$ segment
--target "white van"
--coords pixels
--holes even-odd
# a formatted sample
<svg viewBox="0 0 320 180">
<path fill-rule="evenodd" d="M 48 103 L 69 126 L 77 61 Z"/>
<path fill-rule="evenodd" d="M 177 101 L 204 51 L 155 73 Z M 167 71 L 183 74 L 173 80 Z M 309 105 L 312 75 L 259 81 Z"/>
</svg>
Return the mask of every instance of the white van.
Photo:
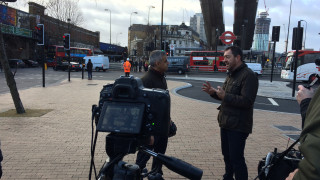
<svg viewBox="0 0 320 180">
<path fill-rule="evenodd" d="M 109 69 L 109 58 L 107 56 L 101 55 L 97 55 L 99 56 L 88 56 L 84 57 L 85 63 L 86 64 L 87 64 L 89 59 L 91 59 L 91 61 L 93 65 L 93 70 L 98 71 L 102 70 L 105 71 Z M 86 65 L 85 68 L 86 69 L 87 69 Z"/>
<path fill-rule="evenodd" d="M 249 68 L 255 73 L 258 75 L 262 75 L 262 67 L 260 63 L 246 63 L 248 67 Z"/>
</svg>

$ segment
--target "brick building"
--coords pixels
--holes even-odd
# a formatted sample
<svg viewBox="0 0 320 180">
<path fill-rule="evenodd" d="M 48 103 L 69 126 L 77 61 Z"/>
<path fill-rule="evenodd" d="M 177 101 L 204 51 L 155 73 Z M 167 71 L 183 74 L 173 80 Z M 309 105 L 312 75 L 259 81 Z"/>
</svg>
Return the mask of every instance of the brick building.
<svg viewBox="0 0 320 180">
<path fill-rule="evenodd" d="M 167 47 L 161 47 L 161 42 L 160 25 L 151 25 L 153 26 L 138 24 L 134 24 L 129 28 L 128 35 L 128 51 L 130 56 L 133 57 L 137 56 L 140 57 L 148 57 L 151 51 L 157 49 L 164 49 Z M 199 36 L 199 34 L 189 27 L 183 23 L 180 25 L 164 25 L 163 28 L 162 38 L 163 44 L 174 47 L 170 51 L 169 56 L 184 56 L 186 51 L 199 50 L 203 50 Z"/>
<path fill-rule="evenodd" d="M 95 51 L 100 51 L 100 32 L 93 32 L 66 22 L 61 21 L 57 19 L 50 17 L 45 14 L 45 7 L 33 2 L 29 2 L 29 13 L 24 12 L 7 6 L 0 5 L 0 9 L 1 15 L 0 21 L 4 38 L 6 49 L 7 54 L 8 58 L 31 59 L 38 59 L 38 54 L 35 50 L 38 48 L 36 44 L 36 40 L 34 34 L 36 24 L 44 24 L 45 34 L 45 49 L 50 45 L 63 45 L 63 33 L 70 33 L 71 37 L 71 47 L 76 47 L 89 48 Z"/>
</svg>

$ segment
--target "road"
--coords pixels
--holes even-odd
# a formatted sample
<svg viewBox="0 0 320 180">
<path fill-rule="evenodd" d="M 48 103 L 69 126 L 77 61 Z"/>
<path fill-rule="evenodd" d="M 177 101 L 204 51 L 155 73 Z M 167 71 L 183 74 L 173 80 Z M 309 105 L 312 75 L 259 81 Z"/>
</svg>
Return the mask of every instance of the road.
<svg viewBox="0 0 320 180">
<path fill-rule="evenodd" d="M 270 98 L 259 96 L 258 95 L 255 101 L 254 108 L 257 109 L 272 111 L 281 112 L 300 114 L 300 109 L 298 103 L 294 100 L 280 99 Z M 179 90 L 177 93 L 183 96 L 199 100 L 204 101 L 220 104 L 220 101 L 216 100 L 212 98 L 206 93 L 201 91 L 201 88 L 204 82 L 200 81 L 185 80 L 183 81 L 189 83 L 193 86 Z M 222 86 L 222 83 L 216 82 L 210 82 L 211 85 L 215 87 L 218 86 Z"/>
<path fill-rule="evenodd" d="M 299 113 L 299 106 L 295 101 L 291 100 L 278 99 L 274 99 L 258 96 L 255 102 L 255 109 L 261 109 L 271 111 L 283 112 L 292 113 Z M 42 87 L 42 68 L 22 68 L 17 70 L 15 77 L 16 83 L 19 90 L 24 89 L 35 87 Z M 178 91 L 180 95 L 195 99 L 215 103 L 219 103 L 219 102 L 210 97 L 205 93 L 201 91 L 201 87 L 204 81 L 186 80 L 178 80 L 183 81 L 191 84 L 193 86 L 186 88 L 182 89 Z M 55 71 L 51 68 L 45 71 L 45 85 L 46 87 L 58 84 L 62 81 L 68 79 L 68 71 Z M 117 70 L 111 70 L 104 72 L 93 72 L 93 79 L 104 80 L 114 80 L 120 77 L 124 72 Z M 203 73 L 199 74 L 193 73 L 189 73 L 188 76 L 191 77 L 208 77 L 223 78 L 226 76 L 225 73 Z M 4 73 L 0 71 L 0 94 L 7 93 L 9 92 L 9 88 L 6 84 Z M 73 78 L 82 78 L 82 72 L 71 72 L 71 82 Z M 262 80 L 270 80 L 270 75 L 264 75 L 258 78 Z M 171 79 L 180 75 L 174 74 L 168 74 L 166 79 Z M 137 77 L 141 77 L 144 72 L 130 73 Z M 279 75 L 274 75 L 273 81 L 281 81 Z M 222 83 L 216 82 L 211 82 L 215 86 L 222 85 Z M 84 78 L 88 77 L 87 76 L 87 72 L 84 72 Z"/>
</svg>

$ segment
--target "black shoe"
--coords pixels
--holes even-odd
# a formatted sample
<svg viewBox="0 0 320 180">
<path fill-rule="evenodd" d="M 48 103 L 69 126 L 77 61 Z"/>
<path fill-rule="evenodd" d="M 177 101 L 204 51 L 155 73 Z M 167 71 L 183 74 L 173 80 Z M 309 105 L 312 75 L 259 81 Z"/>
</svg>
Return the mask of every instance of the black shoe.
<svg viewBox="0 0 320 180">
<path fill-rule="evenodd" d="M 148 177 L 148 180 L 164 180 L 163 176 L 161 175 L 163 174 L 158 173 L 155 175 L 150 174 Z"/>
</svg>

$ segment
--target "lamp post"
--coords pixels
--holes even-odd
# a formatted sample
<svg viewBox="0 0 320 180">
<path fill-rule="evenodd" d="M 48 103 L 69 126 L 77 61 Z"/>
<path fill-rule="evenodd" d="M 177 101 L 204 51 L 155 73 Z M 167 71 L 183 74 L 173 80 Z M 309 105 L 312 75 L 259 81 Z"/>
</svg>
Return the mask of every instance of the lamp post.
<svg viewBox="0 0 320 180">
<path fill-rule="evenodd" d="M 105 9 L 105 11 L 109 11 L 110 13 L 110 45 L 111 43 L 111 10 L 109 9 Z"/>
<path fill-rule="evenodd" d="M 149 6 L 148 17 L 148 26 L 149 24 L 149 20 L 150 8 L 156 8 L 153 6 Z"/>
<path fill-rule="evenodd" d="M 283 24 L 284 28 L 284 32 L 285 39 L 284 43 L 285 41 L 285 49 L 287 49 L 288 42 L 286 40 L 286 36 L 287 38 L 286 34 L 286 30 L 285 29 L 286 29 L 285 24 Z"/>
<path fill-rule="evenodd" d="M 71 73 L 70 64 L 70 59 L 71 61 L 70 57 L 71 59 L 70 54 L 70 43 L 69 46 L 69 50 L 67 50 L 68 58 L 68 80 L 70 83 L 70 71 Z M 72 20 L 69 18 L 67 19 L 68 23 L 68 33 L 70 34 L 70 21 Z M 71 38 L 71 35 L 70 35 L 69 36 L 69 40 L 71 43 L 71 39 L 70 36 Z"/>
<path fill-rule="evenodd" d="M 118 32 L 116 36 L 116 44 L 118 44 L 117 38 L 119 34 L 122 34 L 122 32 Z"/>
<path fill-rule="evenodd" d="M 216 49 L 215 56 L 214 71 L 217 71 L 217 55 L 218 57 L 217 52 L 218 43 L 219 35 L 218 37 L 219 30 L 220 29 L 216 28 L 216 41 L 215 46 L 216 44 L 215 51 Z"/>
<path fill-rule="evenodd" d="M 306 24 L 305 32 L 305 36 L 303 45 L 303 49 L 305 49 L 306 35 L 307 25 L 307 21 L 303 20 L 299 20 L 302 21 L 304 21 Z"/>
<path fill-rule="evenodd" d="M 129 48 L 129 57 L 131 54 L 131 29 L 130 31 L 131 27 L 131 22 L 132 14 L 138 14 L 138 12 L 132 12 L 130 15 L 130 22 L 129 31 L 130 29 L 129 42 L 128 46 Z"/>
</svg>

